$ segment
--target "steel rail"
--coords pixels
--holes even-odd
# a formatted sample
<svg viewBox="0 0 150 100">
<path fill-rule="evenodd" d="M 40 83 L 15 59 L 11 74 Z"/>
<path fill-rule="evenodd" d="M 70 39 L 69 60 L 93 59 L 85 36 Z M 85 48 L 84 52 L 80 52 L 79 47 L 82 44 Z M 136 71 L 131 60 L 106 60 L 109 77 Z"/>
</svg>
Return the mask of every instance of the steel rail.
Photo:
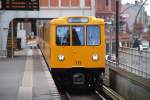
<svg viewBox="0 0 150 100">
<path fill-rule="evenodd" d="M 104 96 L 103 96 L 97 91 L 94 92 L 103 100 L 106 100 Z"/>
<path fill-rule="evenodd" d="M 102 88 L 105 93 L 114 100 L 127 100 L 125 98 L 121 96 L 117 93 L 108 87 L 107 87 L 104 85 L 103 84 Z"/>
<path fill-rule="evenodd" d="M 71 97 L 68 92 L 65 92 L 66 95 L 69 100 L 72 100 Z"/>
</svg>

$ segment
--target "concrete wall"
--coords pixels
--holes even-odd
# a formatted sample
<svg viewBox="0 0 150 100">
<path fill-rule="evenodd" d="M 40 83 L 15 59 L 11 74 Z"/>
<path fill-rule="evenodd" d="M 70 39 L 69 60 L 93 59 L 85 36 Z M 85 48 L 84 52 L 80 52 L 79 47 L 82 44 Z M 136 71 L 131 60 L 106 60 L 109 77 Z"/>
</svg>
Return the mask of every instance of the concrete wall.
<svg viewBox="0 0 150 100">
<path fill-rule="evenodd" d="M 111 88 L 121 95 L 122 96 L 126 98 L 126 100 L 150 100 L 150 86 L 149 81 L 147 81 L 139 77 L 137 77 L 132 74 L 125 71 L 123 71 L 118 68 L 110 67 L 109 74 L 110 84 Z"/>
</svg>

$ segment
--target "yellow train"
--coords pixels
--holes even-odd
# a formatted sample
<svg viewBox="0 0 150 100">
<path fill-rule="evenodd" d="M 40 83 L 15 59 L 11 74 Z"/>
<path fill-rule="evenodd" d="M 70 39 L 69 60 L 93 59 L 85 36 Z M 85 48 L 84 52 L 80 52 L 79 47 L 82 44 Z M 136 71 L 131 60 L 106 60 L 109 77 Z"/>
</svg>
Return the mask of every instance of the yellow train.
<svg viewBox="0 0 150 100">
<path fill-rule="evenodd" d="M 104 72 L 105 68 L 105 32 L 104 28 L 105 24 L 103 19 L 97 18 L 90 16 L 91 17 L 77 16 L 72 16 L 68 17 L 63 17 L 55 19 L 48 21 L 42 25 L 39 26 L 38 43 L 41 50 L 49 66 L 50 70 L 50 71 L 56 83 L 61 83 L 64 85 L 86 85 L 93 84 L 100 79 L 100 75 Z"/>
</svg>

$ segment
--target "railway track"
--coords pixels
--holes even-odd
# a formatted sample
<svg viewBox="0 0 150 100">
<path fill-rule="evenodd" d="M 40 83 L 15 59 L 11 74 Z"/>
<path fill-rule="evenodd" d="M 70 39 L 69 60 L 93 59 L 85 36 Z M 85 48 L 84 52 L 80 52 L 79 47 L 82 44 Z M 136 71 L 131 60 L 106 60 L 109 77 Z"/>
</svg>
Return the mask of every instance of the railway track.
<svg viewBox="0 0 150 100">
<path fill-rule="evenodd" d="M 106 98 L 97 91 L 94 92 L 102 99 L 100 100 L 106 100 Z"/>
<path fill-rule="evenodd" d="M 84 93 L 80 93 L 82 94 L 78 93 L 76 94 L 68 92 L 68 91 L 63 92 L 63 94 L 61 91 L 60 95 L 62 100 L 124 100 L 126 99 L 122 97 L 118 94 L 108 87 L 104 85 L 102 87 L 102 91 L 98 91 L 96 90 L 90 91 L 87 93 L 88 92 Z"/>
<path fill-rule="evenodd" d="M 63 89 L 59 90 L 59 93 L 61 97 L 61 100 L 124 100 L 126 99 L 122 97 L 110 88 L 106 86 L 103 84 L 104 85 L 97 84 L 96 87 L 96 89 L 93 89 L 92 93 L 90 90 L 92 89 L 88 90 L 91 92 L 84 94 L 80 94 L 79 96 L 79 93 L 75 95 L 76 94 L 72 94 L 62 88 Z M 89 87 L 87 88 L 90 88 L 90 84 Z M 59 84 L 60 83 L 56 84 L 59 85 Z M 98 88 L 101 87 L 101 89 Z"/>
<path fill-rule="evenodd" d="M 72 94 L 68 92 L 63 93 L 65 94 L 61 94 L 61 100 L 107 100 L 105 99 L 101 96 L 99 95 L 101 94 L 97 95 L 99 94 L 92 92 L 94 93 L 84 94 L 79 94 L 81 95 L 77 94 Z"/>
<path fill-rule="evenodd" d="M 110 88 L 104 85 L 102 87 L 102 92 L 103 90 L 104 94 L 108 95 L 106 96 L 108 97 L 112 100 L 125 100 L 125 98 L 121 96 Z"/>
</svg>

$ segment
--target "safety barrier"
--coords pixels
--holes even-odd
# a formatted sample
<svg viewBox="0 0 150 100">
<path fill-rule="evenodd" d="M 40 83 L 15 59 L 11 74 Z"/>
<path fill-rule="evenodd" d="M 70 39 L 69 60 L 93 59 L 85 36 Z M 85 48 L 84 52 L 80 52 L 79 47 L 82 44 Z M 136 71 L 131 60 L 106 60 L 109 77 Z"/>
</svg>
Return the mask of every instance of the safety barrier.
<svg viewBox="0 0 150 100">
<path fill-rule="evenodd" d="M 142 50 L 143 51 L 136 50 L 138 49 L 129 48 L 125 48 L 121 47 L 123 48 L 119 48 L 119 62 L 118 67 L 119 67 L 126 70 L 139 76 L 142 76 L 143 78 L 150 79 L 150 52 Z M 107 61 L 107 64 L 115 67 L 116 65 L 116 63 L 111 61 Z"/>
</svg>

